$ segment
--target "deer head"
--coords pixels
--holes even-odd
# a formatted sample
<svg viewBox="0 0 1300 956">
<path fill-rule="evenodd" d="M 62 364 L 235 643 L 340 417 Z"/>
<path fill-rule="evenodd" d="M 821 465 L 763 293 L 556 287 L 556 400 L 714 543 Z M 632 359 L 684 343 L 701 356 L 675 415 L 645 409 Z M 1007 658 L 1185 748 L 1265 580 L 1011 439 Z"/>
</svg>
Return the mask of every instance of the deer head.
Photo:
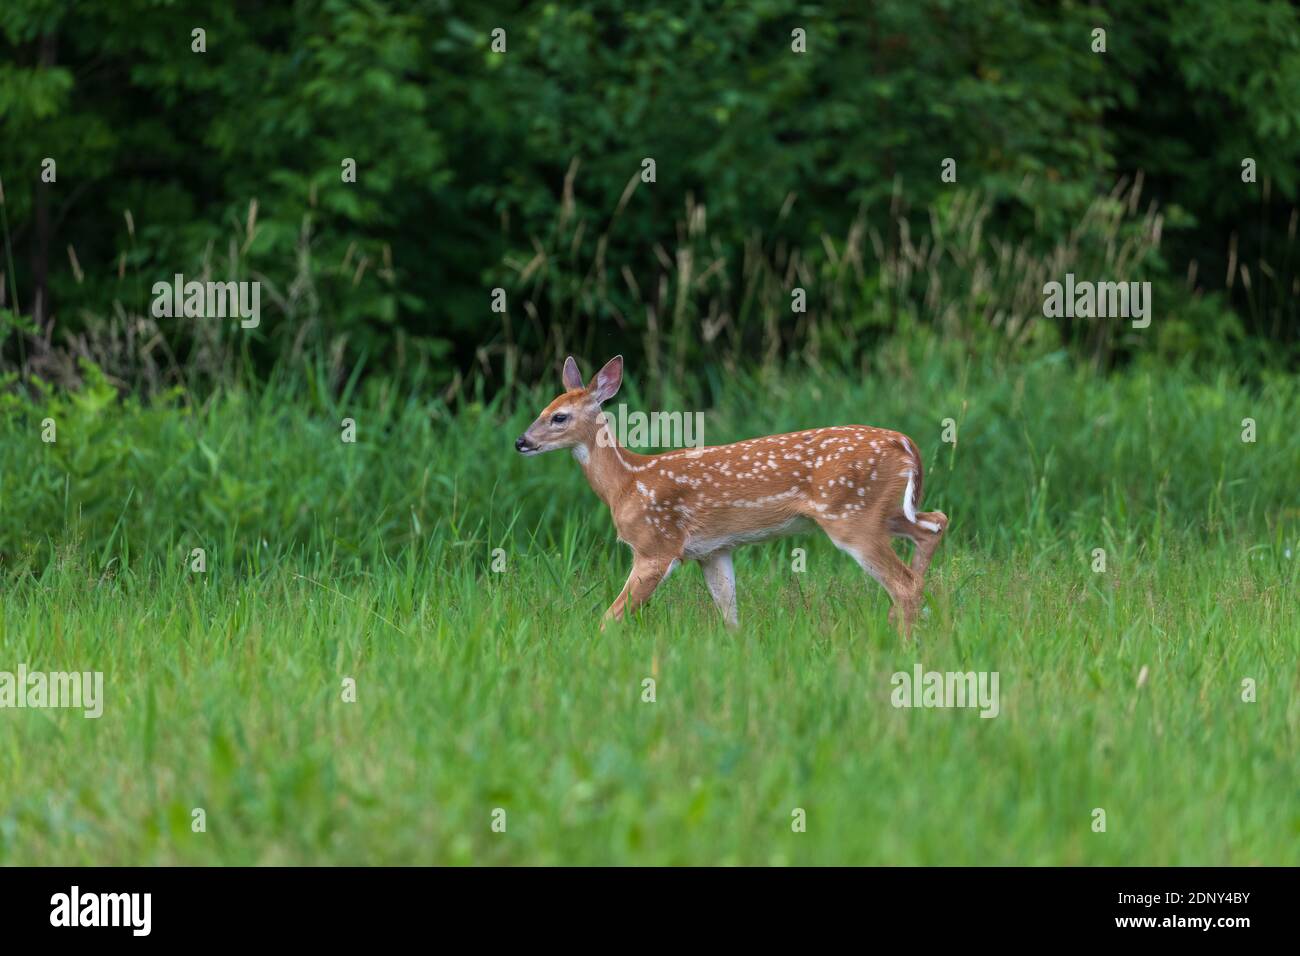
<svg viewBox="0 0 1300 956">
<path fill-rule="evenodd" d="M 621 384 L 623 360 L 621 355 L 613 358 L 597 373 L 588 386 L 584 386 L 575 358 L 568 356 L 563 367 L 562 380 L 565 390 L 544 408 L 535 420 L 515 442 L 516 450 L 528 457 L 550 451 L 581 446 L 590 448 L 601 425 L 601 405 L 616 394 Z"/>
</svg>

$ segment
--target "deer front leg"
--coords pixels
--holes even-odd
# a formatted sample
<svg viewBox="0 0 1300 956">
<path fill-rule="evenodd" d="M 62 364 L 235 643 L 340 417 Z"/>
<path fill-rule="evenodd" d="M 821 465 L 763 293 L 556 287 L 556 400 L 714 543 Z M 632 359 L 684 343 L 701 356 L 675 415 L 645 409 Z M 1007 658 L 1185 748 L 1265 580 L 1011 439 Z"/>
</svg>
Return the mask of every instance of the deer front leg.
<svg viewBox="0 0 1300 956">
<path fill-rule="evenodd" d="M 655 558 L 638 554 L 634 558 L 633 567 L 627 582 L 618 597 L 608 609 L 603 617 L 601 627 L 602 632 L 610 620 L 622 621 L 625 615 L 634 611 L 648 600 L 655 590 L 679 563 L 677 559 Z"/>
<path fill-rule="evenodd" d="M 727 626 L 733 628 L 738 627 L 738 619 L 733 562 L 731 552 L 726 551 L 715 553 L 699 560 L 708 589 Z"/>
</svg>

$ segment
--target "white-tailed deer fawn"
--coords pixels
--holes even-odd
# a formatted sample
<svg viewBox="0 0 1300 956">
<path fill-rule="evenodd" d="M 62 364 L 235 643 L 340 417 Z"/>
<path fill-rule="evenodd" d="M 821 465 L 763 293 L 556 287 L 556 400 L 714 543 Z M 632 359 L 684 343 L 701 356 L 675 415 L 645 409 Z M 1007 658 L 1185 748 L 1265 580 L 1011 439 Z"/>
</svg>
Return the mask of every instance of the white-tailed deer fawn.
<svg viewBox="0 0 1300 956">
<path fill-rule="evenodd" d="M 906 638 L 921 602 L 924 575 L 948 524 L 943 512 L 917 512 L 922 490 L 922 464 L 915 444 L 899 432 L 864 426 L 837 426 L 757 438 L 726 445 L 679 450 L 653 456 L 634 454 L 619 446 L 600 409 L 621 386 L 623 362 L 621 355 L 610 360 L 585 387 L 574 358 L 567 358 L 563 370 L 564 393 L 551 402 L 515 443 L 516 450 L 527 456 L 570 447 L 596 493 L 609 506 L 619 539 L 631 546 L 635 557 L 628 581 L 602 620 L 619 619 L 645 602 L 681 560 L 699 560 L 712 598 L 730 626 L 738 624 L 732 549 L 816 524 L 889 592 L 894 605 L 890 612 Z M 909 568 L 890 546 L 893 537 L 909 538 L 916 547 Z"/>
</svg>

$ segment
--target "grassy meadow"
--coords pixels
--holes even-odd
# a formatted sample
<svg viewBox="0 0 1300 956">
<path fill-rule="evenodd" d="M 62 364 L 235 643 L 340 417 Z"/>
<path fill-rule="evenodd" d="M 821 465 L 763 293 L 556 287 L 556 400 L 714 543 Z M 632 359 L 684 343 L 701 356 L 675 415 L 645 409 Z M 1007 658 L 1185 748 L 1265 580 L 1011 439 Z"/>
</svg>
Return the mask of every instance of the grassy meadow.
<svg viewBox="0 0 1300 956">
<path fill-rule="evenodd" d="M 559 385 L 449 405 L 375 381 L 331 392 L 304 381 L 221 391 L 200 405 L 180 394 L 150 402 L 119 401 L 103 383 L 11 406 L 0 420 L 0 670 L 103 670 L 106 709 L 98 721 L 60 710 L 0 710 L 0 864 L 1288 864 L 1300 859 L 1300 806 L 1297 801 L 1300 520 L 1296 379 L 1136 368 L 1101 379 L 1054 356 L 1007 367 L 917 350 L 857 375 L 738 375 L 704 419 L 709 444 L 818 424 L 863 423 L 899 428 L 916 438 L 926 460 L 925 507 L 945 510 L 952 526 L 927 578 L 928 612 L 909 646 L 888 625 L 886 594 L 820 536 L 786 539 L 737 552 L 741 630 L 723 629 L 695 566 L 679 569 L 635 620 L 598 634 L 599 617 L 625 580 L 631 559 L 569 455 L 520 460 L 511 442 Z M 920 663 L 927 670 L 998 671 L 1001 713 L 893 708 L 890 676 Z M 617 402 L 647 409 L 634 367 Z M 792 571 L 791 548 L 807 548 L 806 572 Z M 654 407 L 691 408 L 679 396 L 658 395 Z M 45 417 L 58 423 L 57 442 L 40 441 Z M 342 419 L 356 422 L 356 443 L 340 440 Z M 955 421 L 957 443 L 942 442 L 942 419 Z M 1094 808 L 1106 810 L 1106 833 L 1093 832 Z M 206 570 L 191 570 L 194 547 L 205 548 Z M 1242 442 L 1242 419 L 1255 420 L 1255 442 Z M 792 831 L 794 809 L 806 810 L 806 832 Z M 205 810 L 206 832 L 192 831 L 193 809 Z"/>
<path fill-rule="evenodd" d="M 1296 865 L 1300 846 L 1300 4 L 1269 0 L 1105 4 L 875 0 L 870 3 L 388 2 L 189 0 L 4 0 L 0 10 L 0 864 Z M 571 454 L 523 458 L 513 442 L 555 395 L 569 353 L 588 377 L 617 353 L 626 370 L 609 412 L 701 414 L 707 445 L 836 424 L 880 426 L 910 435 L 925 462 L 923 507 L 951 521 L 926 578 L 925 611 L 907 644 L 889 624 L 887 594 L 818 532 L 736 552 L 740 628 L 724 628 L 696 564 L 682 566 L 628 622 L 598 630 L 633 561 Z M 895 707 L 895 674 L 997 674 L 997 710 Z M 19 673 L 102 673 L 104 714 L 8 704 Z"/>
</svg>

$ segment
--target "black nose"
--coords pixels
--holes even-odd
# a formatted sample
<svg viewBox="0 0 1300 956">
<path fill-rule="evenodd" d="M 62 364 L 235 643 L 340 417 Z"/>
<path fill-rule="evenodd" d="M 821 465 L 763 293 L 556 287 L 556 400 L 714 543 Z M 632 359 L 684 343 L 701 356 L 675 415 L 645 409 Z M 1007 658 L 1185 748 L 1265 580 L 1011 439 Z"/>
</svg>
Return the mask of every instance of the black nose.
<svg viewBox="0 0 1300 956">
<path fill-rule="evenodd" d="M 520 436 L 515 443 L 516 450 L 522 452 L 527 450 L 532 447 L 524 436 Z"/>
</svg>

